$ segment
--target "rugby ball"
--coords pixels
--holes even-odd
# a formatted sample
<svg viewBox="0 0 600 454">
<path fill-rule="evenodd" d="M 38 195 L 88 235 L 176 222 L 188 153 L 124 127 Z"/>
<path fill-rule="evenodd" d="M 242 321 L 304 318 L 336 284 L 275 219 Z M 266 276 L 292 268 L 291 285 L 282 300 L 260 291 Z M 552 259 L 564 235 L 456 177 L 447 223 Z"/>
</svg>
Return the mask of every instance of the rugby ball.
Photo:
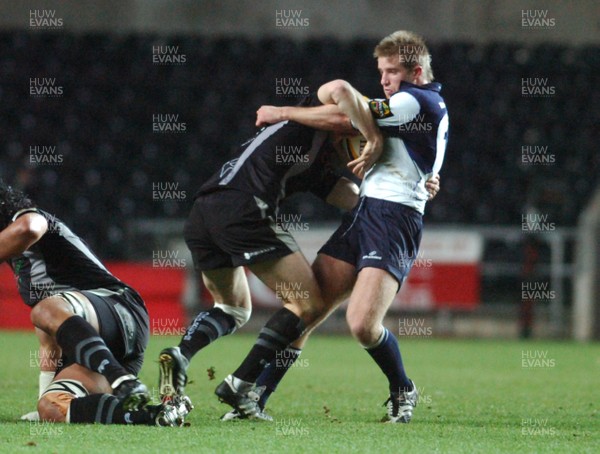
<svg viewBox="0 0 600 454">
<path fill-rule="evenodd" d="M 353 137 L 347 138 L 342 140 L 342 147 L 350 160 L 354 160 L 358 158 L 362 153 L 367 142 L 365 138 L 361 135 L 357 135 Z"/>
</svg>

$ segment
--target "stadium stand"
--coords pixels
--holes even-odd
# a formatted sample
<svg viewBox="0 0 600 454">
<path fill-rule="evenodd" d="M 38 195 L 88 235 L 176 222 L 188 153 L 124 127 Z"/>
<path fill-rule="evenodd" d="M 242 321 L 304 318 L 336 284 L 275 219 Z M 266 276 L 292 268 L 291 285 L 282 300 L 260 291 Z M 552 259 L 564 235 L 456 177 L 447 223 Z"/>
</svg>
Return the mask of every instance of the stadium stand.
<svg viewBox="0 0 600 454">
<path fill-rule="evenodd" d="M 344 77 L 369 96 L 381 96 L 375 64 L 371 55 L 374 42 L 367 40 L 339 41 L 332 39 L 313 39 L 301 42 L 282 38 L 165 37 L 150 35 L 125 35 L 0 32 L 0 142 L 3 152 L 0 177 L 23 188 L 48 210 L 57 212 L 107 259 L 125 259 L 126 221 L 135 218 L 184 218 L 195 189 L 221 164 L 238 144 L 255 133 L 254 114 L 259 104 L 288 104 L 300 99 L 276 94 L 277 78 L 300 77 L 302 85 L 314 91 L 323 81 Z M 588 107 L 600 103 L 600 93 L 587 90 L 600 82 L 600 47 L 569 47 L 545 44 L 529 47 L 509 43 L 477 44 L 454 42 L 431 45 L 435 78 L 442 82 L 451 117 L 450 139 L 442 180 L 443 190 L 426 214 L 427 223 L 460 223 L 520 225 L 524 201 L 542 207 L 559 226 L 573 226 L 599 179 L 600 156 L 592 150 L 600 138 L 598 111 Z M 556 90 L 551 98 L 532 98 L 524 102 L 521 90 L 523 77 L 545 77 Z M 522 146 L 547 146 L 557 165 L 534 167 L 521 164 Z M 60 98 L 37 98 L 29 95 L 30 78 L 55 78 L 64 91 Z M 189 196 L 187 201 L 153 201 L 151 186 L 153 182 L 176 182 Z M 311 198 L 296 197 L 289 203 L 316 221 L 336 219 L 336 211 L 312 202 Z M 184 134 L 152 132 L 153 114 L 176 114 L 187 126 Z M 30 163 L 30 146 L 54 146 L 66 158 L 57 166 Z M 153 46 L 176 46 L 186 61 L 180 65 L 157 65 L 152 60 Z"/>
</svg>

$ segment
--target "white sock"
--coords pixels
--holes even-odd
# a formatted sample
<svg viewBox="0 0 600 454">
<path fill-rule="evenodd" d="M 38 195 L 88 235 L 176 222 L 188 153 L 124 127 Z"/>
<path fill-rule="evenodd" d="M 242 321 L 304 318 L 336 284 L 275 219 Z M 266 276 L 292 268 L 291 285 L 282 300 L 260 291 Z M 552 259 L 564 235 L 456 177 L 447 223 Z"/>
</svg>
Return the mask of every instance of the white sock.
<svg viewBox="0 0 600 454">
<path fill-rule="evenodd" d="M 53 380 L 55 375 L 55 372 L 51 371 L 40 371 L 39 380 L 39 389 L 38 398 L 40 398 L 43 393 Z"/>
</svg>

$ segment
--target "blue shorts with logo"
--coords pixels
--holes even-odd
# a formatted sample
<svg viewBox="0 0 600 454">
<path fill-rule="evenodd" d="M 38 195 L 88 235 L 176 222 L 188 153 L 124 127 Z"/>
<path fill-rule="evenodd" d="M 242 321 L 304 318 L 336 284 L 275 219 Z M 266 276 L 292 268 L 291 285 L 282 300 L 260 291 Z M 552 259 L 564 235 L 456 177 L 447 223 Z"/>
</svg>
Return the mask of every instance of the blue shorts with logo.
<svg viewBox="0 0 600 454">
<path fill-rule="evenodd" d="M 400 287 L 407 276 L 413 264 L 417 257 L 422 234 L 422 215 L 415 210 L 402 204 L 369 197 L 362 197 L 358 205 L 349 213 L 345 215 L 340 226 L 318 252 L 355 265 L 357 274 L 362 268 L 372 267 L 386 270 L 396 278 Z"/>
</svg>

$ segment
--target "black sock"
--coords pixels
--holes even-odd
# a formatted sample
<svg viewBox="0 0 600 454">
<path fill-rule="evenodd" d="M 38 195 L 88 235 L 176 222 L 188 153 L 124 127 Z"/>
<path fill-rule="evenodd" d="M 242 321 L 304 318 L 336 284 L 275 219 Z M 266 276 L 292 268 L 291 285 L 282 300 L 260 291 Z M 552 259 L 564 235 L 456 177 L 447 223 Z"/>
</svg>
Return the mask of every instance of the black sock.
<svg viewBox="0 0 600 454">
<path fill-rule="evenodd" d="M 114 396 L 109 394 L 93 394 L 84 397 L 73 399 L 70 404 L 70 423 L 77 423 L 123 424 L 139 424 L 154 425 L 155 412 L 153 412 L 154 406 L 148 406 L 144 409 L 135 411 L 125 411 L 122 407 L 122 402 Z"/>
<path fill-rule="evenodd" d="M 412 387 L 411 383 L 405 372 L 397 340 L 385 327 L 382 337 L 377 345 L 366 350 L 376 362 L 388 379 L 390 392 L 397 393 L 400 391 L 410 391 Z"/>
<path fill-rule="evenodd" d="M 283 377 L 292 366 L 300 355 L 302 350 L 291 347 L 289 347 L 282 351 L 277 352 L 275 360 L 268 364 L 261 373 L 256 382 L 256 386 L 265 386 L 265 389 L 260 398 L 259 405 L 263 410 L 267 401 L 270 396 L 276 389 Z"/>
<path fill-rule="evenodd" d="M 236 326 L 234 317 L 225 313 L 221 308 L 213 308 L 208 311 L 202 312 L 195 318 L 193 322 L 188 328 L 179 345 L 181 353 L 189 360 L 201 349 L 220 337 L 231 333 L 235 330 Z"/>
<path fill-rule="evenodd" d="M 278 351 L 282 351 L 292 342 L 302 335 L 305 329 L 305 325 L 302 319 L 286 308 L 282 308 L 272 316 L 261 330 L 258 338 L 251 350 L 240 366 L 233 374 L 235 377 L 248 382 L 255 382 L 263 370 L 265 366 L 274 360 Z"/>
<path fill-rule="evenodd" d="M 56 332 L 56 340 L 67 359 L 105 376 L 110 384 L 111 384 L 120 377 L 129 374 L 115 358 L 95 329 L 85 320 L 81 317 L 76 315 L 66 319 Z"/>
</svg>

